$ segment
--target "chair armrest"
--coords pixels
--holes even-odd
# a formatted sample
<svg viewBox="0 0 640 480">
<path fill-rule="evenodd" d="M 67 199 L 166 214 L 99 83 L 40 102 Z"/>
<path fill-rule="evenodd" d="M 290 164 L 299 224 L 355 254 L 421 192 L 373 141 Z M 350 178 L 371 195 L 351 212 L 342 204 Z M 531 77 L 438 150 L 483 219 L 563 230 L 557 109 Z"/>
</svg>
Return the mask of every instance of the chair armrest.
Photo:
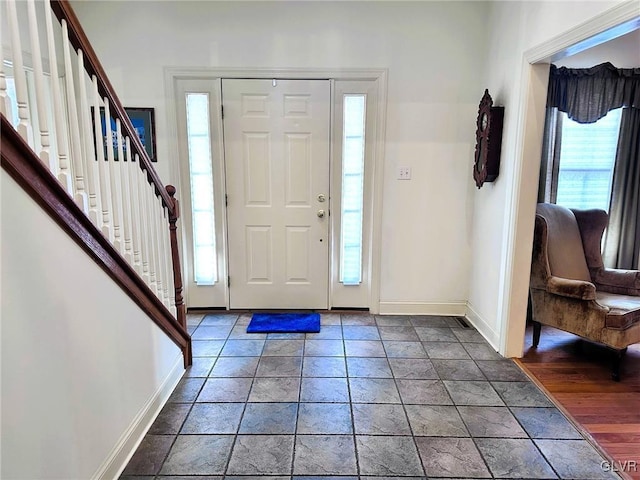
<svg viewBox="0 0 640 480">
<path fill-rule="evenodd" d="M 562 296 L 584 300 L 595 300 L 596 296 L 596 288 L 593 283 L 579 280 L 568 279 L 554 276 L 549 276 L 546 287 L 547 292 L 550 293 Z"/>
<path fill-rule="evenodd" d="M 636 296 L 640 296 L 640 271 L 636 270 L 610 269 L 597 269 L 592 272 L 592 277 L 598 289 L 612 293 L 616 293 Z"/>
</svg>

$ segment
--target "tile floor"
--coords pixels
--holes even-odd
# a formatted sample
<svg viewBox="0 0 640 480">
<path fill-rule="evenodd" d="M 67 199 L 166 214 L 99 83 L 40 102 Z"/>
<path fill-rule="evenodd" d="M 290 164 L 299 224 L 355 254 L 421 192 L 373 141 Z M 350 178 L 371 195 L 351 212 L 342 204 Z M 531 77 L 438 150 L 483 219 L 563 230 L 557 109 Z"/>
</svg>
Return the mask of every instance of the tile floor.
<svg viewBox="0 0 640 480">
<path fill-rule="evenodd" d="M 455 318 L 428 316 L 374 316 L 367 314 L 323 314 L 320 334 L 246 334 L 250 314 L 189 315 L 189 327 L 192 332 L 194 360 L 123 473 L 121 479 L 245 479 L 252 477 L 307 480 L 311 477 L 340 477 L 344 480 L 373 477 L 571 479 L 619 478 L 601 468 L 603 459 L 514 363 L 499 356 L 475 329 L 463 327 Z"/>
</svg>

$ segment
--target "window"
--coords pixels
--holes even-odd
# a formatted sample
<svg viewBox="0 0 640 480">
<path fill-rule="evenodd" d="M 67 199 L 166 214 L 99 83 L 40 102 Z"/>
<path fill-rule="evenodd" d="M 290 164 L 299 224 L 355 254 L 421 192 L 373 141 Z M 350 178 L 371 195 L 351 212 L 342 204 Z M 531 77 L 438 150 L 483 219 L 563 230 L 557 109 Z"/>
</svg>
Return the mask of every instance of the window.
<svg viewBox="0 0 640 480">
<path fill-rule="evenodd" d="M 213 181 L 211 155 L 209 121 L 209 95 L 205 93 L 187 93 L 186 98 L 187 128 L 193 226 L 195 282 L 199 285 L 213 285 L 217 280 L 217 272 L 214 218 Z"/>
<path fill-rule="evenodd" d="M 569 119 L 565 113 L 561 113 L 561 132 L 559 165 L 557 181 L 557 192 L 556 203 L 565 207 L 583 209 L 597 208 L 609 211 L 613 173 L 615 161 L 621 113 L 622 109 L 611 110 L 605 117 L 594 123 L 588 124 L 581 124 Z"/>
<path fill-rule="evenodd" d="M 340 254 L 340 281 L 346 285 L 357 285 L 361 283 L 362 277 L 362 240 L 363 218 L 364 186 L 365 128 L 365 115 L 366 95 L 360 94 L 355 95 L 349 94 L 344 96 L 343 103 L 342 182 Z"/>
</svg>

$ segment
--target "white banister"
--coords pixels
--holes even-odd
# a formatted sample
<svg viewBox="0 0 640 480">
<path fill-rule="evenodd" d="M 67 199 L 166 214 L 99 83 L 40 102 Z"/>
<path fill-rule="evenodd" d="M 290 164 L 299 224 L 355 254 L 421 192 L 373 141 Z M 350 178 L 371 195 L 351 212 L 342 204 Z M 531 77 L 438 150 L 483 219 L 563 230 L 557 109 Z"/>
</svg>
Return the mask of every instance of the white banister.
<svg viewBox="0 0 640 480">
<path fill-rule="evenodd" d="M 163 295 L 164 301 L 166 306 L 169 307 L 169 280 L 166 269 L 167 257 L 164 248 L 164 242 L 166 231 L 164 217 L 164 208 L 161 199 L 159 199 L 158 208 L 158 228 L 159 260 L 159 267 L 162 275 Z"/>
<path fill-rule="evenodd" d="M 122 136 L 122 132 L 120 119 L 115 118 L 116 132 L 116 144 L 117 160 L 113 162 L 112 169 L 112 193 L 114 197 L 114 245 L 123 256 L 125 248 L 123 230 L 123 213 L 127 206 L 124 201 L 122 183 L 122 166 L 124 162 L 124 144 Z"/>
<path fill-rule="evenodd" d="M 142 277 L 146 284 L 151 287 L 150 258 L 150 252 L 148 211 L 148 206 L 146 198 L 146 190 L 147 184 L 145 172 L 141 168 L 137 168 L 138 178 L 137 183 L 138 197 L 138 201 L 140 216 L 140 223 L 142 244 L 141 248 L 142 260 Z M 140 166 L 140 159 L 136 153 L 136 165 Z"/>
<path fill-rule="evenodd" d="M 104 106 L 104 121 L 106 134 L 107 168 L 109 171 L 109 175 L 111 186 L 111 206 L 113 237 L 112 244 L 121 252 L 121 241 L 120 222 L 121 218 L 119 206 L 120 204 L 119 192 L 120 194 L 119 181 L 119 170 L 116 165 L 113 147 L 113 131 L 111 125 L 110 104 L 108 98 L 103 98 Z"/>
<path fill-rule="evenodd" d="M 139 187 L 137 171 L 139 170 L 139 163 L 133 162 L 131 153 L 129 136 L 126 140 L 128 155 L 128 171 L 130 190 L 130 198 L 132 225 L 133 262 L 134 269 L 142 278 L 142 263 L 140 250 L 142 242 L 141 234 L 140 230 L 141 224 L 140 206 L 138 192 Z"/>
<path fill-rule="evenodd" d="M 96 155 L 98 166 L 98 171 L 100 194 L 101 218 L 100 227 L 103 235 L 112 242 L 113 236 L 111 225 L 111 187 L 108 167 L 104 155 L 104 136 L 102 132 L 101 105 L 101 100 L 99 96 L 96 76 L 92 76 L 93 90 L 93 116 L 94 135 L 96 139 Z"/>
<path fill-rule="evenodd" d="M 47 39 L 52 90 L 53 108 L 56 135 L 55 137 L 58 159 L 57 164 L 58 172 L 54 172 L 58 179 L 70 196 L 73 196 L 73 188 L 72 177 L 69 164 L 68 151 L 68 130 L 64 115 L 63 99 L 58 72 L 58 65 L 56 45 L 53 26 L 50 0 L 45 0 L 44 6 L 45 22 L 47 34 Z"/>
<path fill-rule="evenodd" d="M 123 221 L 124 243 L 124 256 L 128 263 L 133 266 L 132 213 L 134 206 L 132 201 L 130 179 L 129 171 L 131 167 L 131 160 L 130 140 L 128 136 L 125 138 L 124 151 L 124 155 L 120 157 L 121 167 L 121 175 L 123 198 Z M 122 141 L 119 131 L 119 142 Z M 119 122 L 117 127 L 120 127 Z"/>
<path fill-rule="evenodd" d="M 152 216 L 153 221 L 152 226 L 153 249 L 156 253 L 155 258 L 156 284 L 158 298 L 164 302 L 163 275 L 160 267 L 162 254 L 161 254 L 159 246 L 159 238 L 158 234 L 159 228 L 159 222 L 158 218 L 159 212 L 157 197 L 154 195 L 150 197 Z"/>
<path fill-rule="evenodd" d="M 86 73 L 84 69 L 84 56 L 82 50 L 78 50 L 78 83 L 80 110 L 80 120 L 82 143 L 83 159 L 86 175 L 86 183 L 88 194 L 89 217 L 93 224 L 99 227 L 99 200 L 97 192 L 97 178 L 96 151 L 92 129 L 89 104 L 88 99 L 88 92 L 86 84 Z"/>
<path fill-rule="evenodd" d="M 57 169 L 56 164 L 50 162 L 56 160 L 50 156 L 50 135 L 47 114 L 47 109 L 48 99 L 45 93 L 45 81 L 43 68 L 36 10 L 35 0 L 28 0 L 27 3 L 29 28 L 31 48 L 31 54 L 33 65 L 36 95 L 36 109 L 38 117 L 38 125 L 40 136 L 40 142 L 41 150 L 37 153 L 44 164 L 48 166 L 51 172 L 55 173 Z"/>
<path fill-rule="evenodd" d="M 2 43 L 0 40 L 0 113 L 4 114 L 8 119 L 13 119 L 12 111 L 12 107 L 9 95 L 8 95 L 5 69 L 4 60 L 4 53 Z M 0 25 L 2 25 L 3 11 L 3 5 L 4 4 L 0 3 Z"/>
<path fill-rule="evenodd" d="M 9 29 L 11 37 L 12 51 L 12 58 L 17 101 L 19 122 L 16 129 L 21 136 L 29 145 L 33 146 L 33 136 L 28 103 L 28 94 L 26 76 L 22 55 L 22 46 L 20 36 L 20 31 L 15 0 L 7 0 L 7 17 Z"/>
<path fill-rule="evenodd" d="M 167 209 L 161 204 L 161 213 L 162 213 L 160 234 L 161 242 L 161 248 L 164 267 L 163 271 L 165 280 L 164 284 L 165 288 L 165 295 L 167 299 L 167 306 L 170 310 L 174 303 L 172 296 L 173 290 L 173 283 L 171 274 L 172 270 L 172 259 L 169 244 L 169 225 Z"/>
<path fill-rule="evenodd" d="M 0 0 L 0 26 L 8 25 L 4 44 L 0 43 L 0 113 L 13 121 L 12 112 L 18 119 L 16 129 L 84 213 L 141 278 L 167 309 L 184 323 L 184 305 L 176 306 L 176 291 L 174 287 L 174 265 L 175 227 L 170 233 L 169 218 L 175 224 L 174 201 L 163 185 L 135 138 L 123 109 L 96 58 L 72 15 L 64 11 L 70 8 L 67 3 L 50 0 Z M 25 161 L 32 161 L 43 171 L 35 156 L 25 154 Z M 120 266 L 127 267 L 119 259 Z"/>
<path fill-rule="evenodd" d="M 88 200 L 85 186 L 84 163 L 82 156 L 82 150 L 79 125 L 74 83 L 74 75 L 72 61 L 72 49 L 69 40 L 67 22 L 62 20 L 62 30 L 63 50 L 65 70 L 65 78 L 67 89 L 67 93 L 70 143 L 74 182 L 74 199 L 84 212 L 88 214 Z"/>
<path fill-rule="evenodd" d="M 154 186 L 147 183 L 145 190 L 145 201 L 147 204 L 147 235 L 149 238 L 149 279 L 154 292 L 160 297 L 158 286 L 158 251 L 156 247 L 155 213 L 153 206 L 155 199 L 155 195 Z"/>
</svg>

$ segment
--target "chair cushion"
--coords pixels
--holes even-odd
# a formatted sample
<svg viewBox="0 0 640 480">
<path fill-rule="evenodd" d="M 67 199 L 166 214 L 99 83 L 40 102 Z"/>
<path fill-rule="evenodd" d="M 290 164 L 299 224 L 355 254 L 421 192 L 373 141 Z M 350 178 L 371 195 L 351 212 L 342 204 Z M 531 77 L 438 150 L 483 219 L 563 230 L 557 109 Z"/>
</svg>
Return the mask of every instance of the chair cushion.
<svg viewBox="0 0 640 480">
<path fill-rule="evenodd" d="M 548 259 L 551 275 L 559 277 L 590 282 L 592 281 L 586 261 L 582 240 L 575 216 L 572 211 L 562 206 L 551 204 L 538 204 L 536 213 L 546 219 L 548 230 Z"/>
<path fill-rule="evenodd" d="M 597 303 L 610 309 L 605 320 L 605 325 L 610 328 L 625 329 L 636 323 L 640 323 L 640 297 L 634 296 L 621 295 L 598 291 L 596 294 L 596 301 Z"/>
</svg>

